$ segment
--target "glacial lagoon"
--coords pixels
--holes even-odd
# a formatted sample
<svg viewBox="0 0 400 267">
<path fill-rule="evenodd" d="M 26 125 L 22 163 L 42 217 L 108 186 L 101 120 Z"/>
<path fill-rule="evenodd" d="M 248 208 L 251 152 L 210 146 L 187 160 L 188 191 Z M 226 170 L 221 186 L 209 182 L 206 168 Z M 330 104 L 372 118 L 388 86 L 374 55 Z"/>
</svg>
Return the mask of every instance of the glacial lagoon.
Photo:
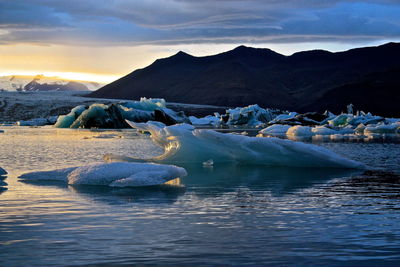
<svg viewBox="0 0 400 267">
<path fill-rule="evenodd" d="M 329 149 L 345 157 L 367 164 L 373 171 L 361 170 L 243 166 L 228 164 L 215 164 L 209 167 L 198 164 L 184 165 L 189 175 L 164 185 L 141 188 L 114 188 L 103 186 L 73 186 L 51 181 L 23 182 L 16 178 L 23 173 L 77 166 L 102 161 L 103 154 L 123 155 L 136 158 L 149 158 L 162 154 L 163 149 L 153 144 L 148 135 L 139 134 L 134 130 L 83 130 L 18 127 L 0 127 L 1 165 L 8 173 L 4 180 L 8 185 L 0 193 L 0 266 L 84 265 L 131 264 L 211 265 L 226 264 L 249 265 L 334 265 L 341 266 L 356 264 L 365 266 L 381 264 L 394 265 L 400 260 L 400 144 L 398 135 L 385 138 L 366 137 L 355 140 L 303 140 Z"/>
</svg>

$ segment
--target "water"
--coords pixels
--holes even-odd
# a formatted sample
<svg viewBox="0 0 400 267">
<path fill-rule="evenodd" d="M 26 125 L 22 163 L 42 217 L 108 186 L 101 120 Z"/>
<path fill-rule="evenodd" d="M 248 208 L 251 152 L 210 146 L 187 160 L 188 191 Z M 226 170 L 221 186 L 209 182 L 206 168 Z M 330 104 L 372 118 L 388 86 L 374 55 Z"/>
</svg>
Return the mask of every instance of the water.
<svg viewBox="0 0 400 267">
<path fill-rule="evenodd" d="M 136 134 L 133 130 L 111 131 L 64 130 L 47 128 L 23 128 L 3 127 L 5 133 L 0 133 L 0 166 L 9 172 L 7 179 L 8 189 L 0 194 L 0 266 L 28 266 L 149 264 L 194 265 L 351 265 L 398 265 L 400 258 L 400 184 L 398 175 L 383 173 L 389 171 L 400 173 L 400 144 L 379 142 L 347 143 L 328 142 L 319 144 L 355 160 L 359 160 L 380 171 L 363 174 L 359 171 L 315 169 L 301 169 L 223 166 L 206 167 L 198 166 L 185 166 L 190 175 L 172 185 L 144 188 L 126 188 L 118 189 L 96 186 L 69 186 L 48 182 L 25 183 L 18 181 L 17 176 L 27 171 L 62 168 L 100 161 L 104 153 L 111 153 L 137 157 L 150 157 L 161 153 L 161 149 L 153 145 L 147 136 Z"/>
</svg>

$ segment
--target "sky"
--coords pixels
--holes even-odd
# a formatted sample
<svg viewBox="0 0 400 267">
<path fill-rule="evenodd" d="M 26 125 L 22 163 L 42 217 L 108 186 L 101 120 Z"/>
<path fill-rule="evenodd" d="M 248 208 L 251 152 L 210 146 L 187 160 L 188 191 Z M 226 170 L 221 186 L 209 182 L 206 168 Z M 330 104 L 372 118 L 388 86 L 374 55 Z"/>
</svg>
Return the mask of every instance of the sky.
<svg viewBox="0 0 400 267">
<path fill-rule="evenodd" d="M 269 48 L 286 55 L 302 50 L 321 49 L 332 51 L 341 51 L 356 47 L 379 45 L 391 41 L 400 42 L 400 0 L 284 0 L 145 0 L 0 0 L 0 76 L 15 74 L 35 75 L 40 74 L 65 78 L 94 81 L 108 83 L 139 68 L 145 67 L 158 58 L 170 56 L 181 50 L 196 56 L 201 56 L 219 53 L 232 49 L 240 45 Z"/>
</svg>

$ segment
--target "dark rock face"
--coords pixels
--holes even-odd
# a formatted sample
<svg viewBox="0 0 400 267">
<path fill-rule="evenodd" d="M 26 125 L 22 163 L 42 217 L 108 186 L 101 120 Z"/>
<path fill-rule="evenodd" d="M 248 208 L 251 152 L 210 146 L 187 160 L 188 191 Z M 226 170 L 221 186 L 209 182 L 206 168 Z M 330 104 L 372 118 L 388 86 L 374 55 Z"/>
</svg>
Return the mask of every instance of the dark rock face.
<svg viewBox="0 0 400 267">
<path fill-rule="evenodd" d="M 172 102 L 176 102 L 225 106 L 243 106 L 256 103 L 265 107 L 285 109 L 301 112 L 314 111 L 322 112 L 326 109 L 336 112 L 344 111 L 349 103 L 353 103 L 356 107 L 382 115 L 400 116 L 400 111 L 397 107 L 400 99 L 399 87 L 400 79 L 400 43 L 389 43 L 381 46 L 354 49 L 343 52 L 333 53 L 326 51 L 318 50 L 295 53 L 291 56 L 285 56 L 274 52 L 268 49 L 258 49 L 241 46 L 233 50 L 213 56 L 201 57 L 196 57 L 180 52 L 168 58 L 158 60 L 146 68 L 137 70 L 126 76 L 91 93 L 91 97 L 137 99 L 143 96 L 157 98 L 164 98 Z M 377 98 L 383 102 L 377 104 Z M 323 107 L 326 103 L 330 107 Z"/>
</svg>

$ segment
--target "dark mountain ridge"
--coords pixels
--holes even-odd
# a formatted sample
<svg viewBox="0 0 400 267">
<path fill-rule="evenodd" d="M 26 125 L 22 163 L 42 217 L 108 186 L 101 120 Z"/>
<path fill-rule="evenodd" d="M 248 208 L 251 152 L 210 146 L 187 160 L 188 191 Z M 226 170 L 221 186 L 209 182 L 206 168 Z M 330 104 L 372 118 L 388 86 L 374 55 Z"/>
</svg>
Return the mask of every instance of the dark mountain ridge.
<svg viewBox="0 0 400 267">
<path fill-rule="evenodd" d="M 384 115 L 399 116 L 400 109 L 391 105 L 400 101 L 400 43 L 389 43 L 382 46 L 351 49 L 347 51 L 334 53 L 322 50 L 316 50 L 299 52 L 289 56 L 285 56 L 268 49 L 255 48 L 240 46 L 230 51 L 215 55 L 202 57 L 195 57 L 181 51 L 170 57 L 156 60 L 153 64 L 145 68 L 136 70 L 116 81 L 105 86 L 89 95 L 93 97 L 133 99 L 137 99 L 143 96 L 150 97 L 161 97 L 173 102 L 230 106 L 242 106 L 256 103 L 265 107 L 279 108 L 297 111 L 322 111 L 327 108 L 336 113 L 344 110 L 346 105 L 352 102 L 356 104 L 356 108 Z M 375 95 L 389 95 L 388 105 L 376 103 Z M 377 79 L 379 79 L 379 93 L 377 85 Z M 378 97 L 379 101 L 384 101 L 382 97 Z"/>
</svg>

